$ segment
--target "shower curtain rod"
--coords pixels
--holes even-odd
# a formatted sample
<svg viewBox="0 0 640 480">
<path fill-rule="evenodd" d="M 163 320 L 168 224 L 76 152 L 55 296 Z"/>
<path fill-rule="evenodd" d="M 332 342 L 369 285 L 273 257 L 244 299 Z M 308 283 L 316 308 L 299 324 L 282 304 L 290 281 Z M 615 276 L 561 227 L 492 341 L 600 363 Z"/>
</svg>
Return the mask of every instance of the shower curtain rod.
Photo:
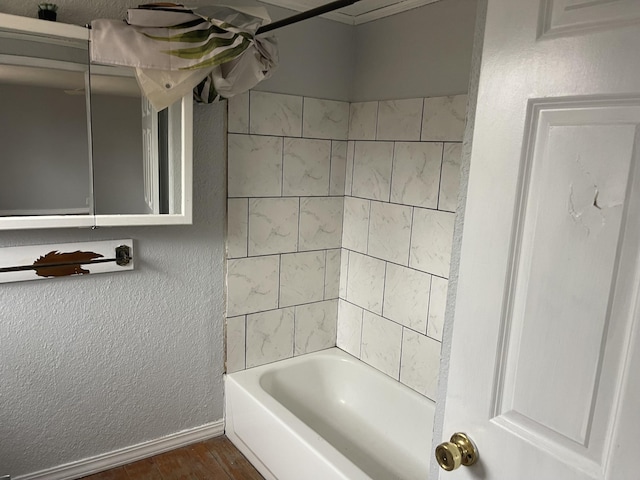
<svg viewBox="0 0 640 480">
<path fill-rule="evenodd" d="M 258 28 L 256 35 L 264 33 L 311 18 L 357 3 L 359 0 L 337 0 L 332 2 L 286 18 Z"/>
</svg>

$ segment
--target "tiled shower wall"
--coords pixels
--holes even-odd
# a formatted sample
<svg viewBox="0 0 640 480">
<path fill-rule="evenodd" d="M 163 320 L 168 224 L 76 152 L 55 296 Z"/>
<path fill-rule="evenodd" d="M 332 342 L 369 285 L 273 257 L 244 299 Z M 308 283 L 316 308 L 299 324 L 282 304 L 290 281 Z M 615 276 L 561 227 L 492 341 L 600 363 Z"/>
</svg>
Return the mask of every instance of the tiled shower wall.
<svg viewBox="0 0 640 480">
<path fill-rule="evenodd" d="M 335 346 L 338 296 L 349 107 L 349 103 L 258 92 L 251 92 L 229 100 L 228 148 L 227 317 L 227 371 L 231 372 Z"/>
<path fill-rule="evenodd" d="M 435 398 L 454 216 L 458 190 L 461 145 L 466 109 L 466 96 L 358 103 L 338 102 L 259 92 L 254 92 L 229 100 L 228 270 L 227 371 L 231 372 L 336 345 L 428 397 Z"/>
<path fill-rule="evenodd" d="M 458 193 L 461 147 L 466 111 L 466 94 L 461 96 L 358 103 L 351 104 L 346 174 L 337 338 L 337 346 L 428 397 L 435 400 L 455 211 Z"/>
</svg>

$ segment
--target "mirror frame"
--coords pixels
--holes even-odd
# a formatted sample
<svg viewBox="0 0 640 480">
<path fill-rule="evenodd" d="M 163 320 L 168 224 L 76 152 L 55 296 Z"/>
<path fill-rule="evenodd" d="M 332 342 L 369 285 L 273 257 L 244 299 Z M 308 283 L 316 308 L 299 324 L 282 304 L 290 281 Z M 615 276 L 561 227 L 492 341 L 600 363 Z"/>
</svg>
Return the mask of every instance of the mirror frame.
<svg viewBox="0 0 640 480">
<path fill-rule="evenodd" d="M 0 217 L 0 230 L 13 230 L 84 227 L 133 226 L 160 225 L 179 225 L 192 224 L 193 141 L 193 100 L 191 92 L 181 99 L 181 164 L 182 172 L 181 179 L 182 185 L 181 214 L 155 214 L 61 215 Z M 0 29 L 20 33 L 26 33 L 72 40 L 90 41 L 90 30 L 84 27 L 0 13 Z"/>
</svg>

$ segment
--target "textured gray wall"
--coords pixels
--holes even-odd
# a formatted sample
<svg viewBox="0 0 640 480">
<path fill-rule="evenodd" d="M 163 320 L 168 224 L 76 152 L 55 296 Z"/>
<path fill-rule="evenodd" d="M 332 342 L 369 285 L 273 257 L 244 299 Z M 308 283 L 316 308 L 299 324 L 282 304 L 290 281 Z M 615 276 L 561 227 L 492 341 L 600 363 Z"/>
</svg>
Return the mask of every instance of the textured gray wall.
<svg viewBox="0 0 640 480">
<path fill-rule="evenodd" d="M 357 26 L 355 30 L 356 50 L 355 68 L 350 96 L 350 101 L 382 100 L 453 95 L 467 92 L 469 77 L 477 0 L 447 0 L 434 3 L 375 21 Z"/>
<path fill-rule="evenodd" d="M 136 270 L 128 272 L 0 285 L 0 464 L 2 473 L 18 475 L 97 455 L 223 418 L 223 357 L 225 184 L 224 104 L 211 107 L 195 106 L 194 165 L 194 221 L 192 226 L 46 230 L 18 232 L 0 232 L 0 247 L 125 238 L 135 239 Z"/>
</svg>

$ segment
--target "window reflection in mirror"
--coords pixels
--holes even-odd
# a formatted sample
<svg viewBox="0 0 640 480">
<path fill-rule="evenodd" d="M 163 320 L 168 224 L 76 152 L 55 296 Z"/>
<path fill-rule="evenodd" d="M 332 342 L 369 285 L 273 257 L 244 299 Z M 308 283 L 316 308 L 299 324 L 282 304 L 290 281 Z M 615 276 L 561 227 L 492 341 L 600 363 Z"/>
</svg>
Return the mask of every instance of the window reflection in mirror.
<svg viewBox="0 0 640 480">
<path fill-rule="evenodd" d="M 0 32 L 0 165 L 2 169 L 0 176 L 0 216 L 61 215 L 84 215 L 92 213 L 91 172 L 88 138 L 86 88 L 88 65 L 88 48 L 86 42 L 62 39 L 52 39 L 35 35 Z"/>
<path fill-rule="evenodd" d="M 141 94 L 132 68 L 91 64 L 90 68 L 91 74 L 91 117 L 95 210 L 97 215 L 130 214 L 181 214 L 181 126 L 181 101 L 160 112 L 156 111 Z"/>
</svg>

